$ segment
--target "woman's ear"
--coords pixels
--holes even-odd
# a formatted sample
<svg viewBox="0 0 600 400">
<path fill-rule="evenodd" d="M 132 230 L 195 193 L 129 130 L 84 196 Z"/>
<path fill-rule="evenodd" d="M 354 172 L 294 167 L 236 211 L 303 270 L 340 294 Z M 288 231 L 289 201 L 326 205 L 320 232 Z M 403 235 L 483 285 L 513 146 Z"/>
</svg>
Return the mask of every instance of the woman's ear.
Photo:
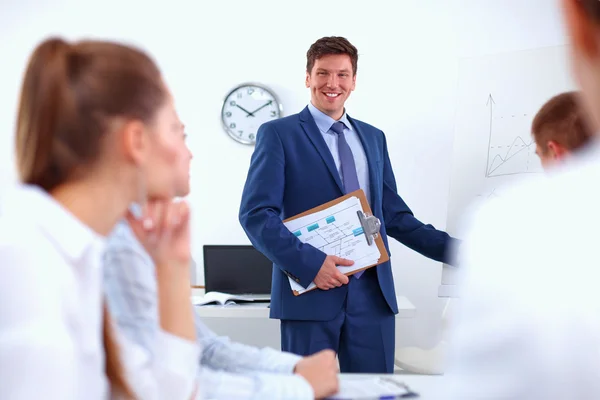
<svg viewBox="0 0 600 400">
<path fill-rule="evenodd" d="M 139 121 L 128 121 L 122 127 L 119 136 L 121 140 L 122 151 L 126 159 L 136 165 L 143 165 L 148 155 L 148 147 L 149 145 L 147 136 L 145 131 L 145 127 L 143 123 Z"/>
</svg>

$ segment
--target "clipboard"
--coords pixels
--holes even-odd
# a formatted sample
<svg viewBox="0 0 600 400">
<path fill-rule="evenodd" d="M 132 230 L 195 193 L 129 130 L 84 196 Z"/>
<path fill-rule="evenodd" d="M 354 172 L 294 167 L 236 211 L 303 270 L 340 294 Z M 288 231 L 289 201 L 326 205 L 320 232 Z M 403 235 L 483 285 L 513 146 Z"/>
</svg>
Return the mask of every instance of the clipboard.
<svg viewBox="0 0 600 400">
<path fill-rule="evenodd" d="M 350 276 L 383 263 L 389 261 L 389 255 L 379 232 L 381 223 L 379 219 L 373 216 L 365 194 L 361 188 L 350 193 L 296 215 L 282 221 L 285 223 L 309 215 L 319 212 L 336 205 L 352 197 L 357 197 L 361 203 L 362 212 L 357 212 L 357 218 L 363 229 L 363 233 L 368 244 L 370 245 L 374 242 L 379 250 L 380 256 L 376 263 L 364 267 L 345 274 L 346 276 Z M 319 288 L 316 287 L 301 293 L 295 290 L 291 290 L 295 296 L 297 296 Z"/>
</svg>

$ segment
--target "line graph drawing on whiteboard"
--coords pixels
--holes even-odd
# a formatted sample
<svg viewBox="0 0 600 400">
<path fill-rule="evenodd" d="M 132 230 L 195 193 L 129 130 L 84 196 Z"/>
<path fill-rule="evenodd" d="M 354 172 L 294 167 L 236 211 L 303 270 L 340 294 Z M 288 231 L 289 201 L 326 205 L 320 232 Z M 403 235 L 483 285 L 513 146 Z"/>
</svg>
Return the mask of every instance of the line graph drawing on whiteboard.
<svg viewBox="0 0 600 400">
<path fill-rule="evenodd" d="M 497 188 L 493 188 L 489 193 L 482 194 L 478 194 L 475 198 L 479 198 L 490 199 L 502 197 L 497 193 Z"/>
<path fill-rule="evenodd" d="M 529 132 L 530 126 L 530 119 L 527 113 L 503 115 L 494 115 L 496 102 L 490 93 L 486 105 L 489 109 L 489 135 L 487 159 L 485 178 L 491 178 L 501 176 L 542 172 L 540 163 L 535 151 L 535 143 L 529 134 L 523 136 L 523 132 Z"/>
</svg>

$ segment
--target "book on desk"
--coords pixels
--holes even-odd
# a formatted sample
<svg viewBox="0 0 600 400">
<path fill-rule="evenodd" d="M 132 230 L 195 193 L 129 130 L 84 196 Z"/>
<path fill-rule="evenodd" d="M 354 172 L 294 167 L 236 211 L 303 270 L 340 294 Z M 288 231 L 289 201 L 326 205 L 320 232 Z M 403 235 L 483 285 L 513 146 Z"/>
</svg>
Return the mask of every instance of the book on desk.
<svg viewBox="0 0 600 400">
<path fill-rule="evenodd" d="M 233 294 L 213 291 L 207 293 L 203 296 L 192 296 L 192 301 L 193 305 L 199 306 L 210 305 L 220 305 L 224 306 L 229 305 L 234 305 L 242 303 L 269 302 L 271 299 L 258 298 L 250 296 L 240 295 Z"/>
<path fill-rule="evenodd" d="M 272 267 L 271 261 L 250 245 L 205 245 L 203 249 L 204 261 L 205 296 L 192 296 L 192 303 L 199 306 L 206 305 L 232 305 L 245 303 L 270 302 Z"/>
</svg>

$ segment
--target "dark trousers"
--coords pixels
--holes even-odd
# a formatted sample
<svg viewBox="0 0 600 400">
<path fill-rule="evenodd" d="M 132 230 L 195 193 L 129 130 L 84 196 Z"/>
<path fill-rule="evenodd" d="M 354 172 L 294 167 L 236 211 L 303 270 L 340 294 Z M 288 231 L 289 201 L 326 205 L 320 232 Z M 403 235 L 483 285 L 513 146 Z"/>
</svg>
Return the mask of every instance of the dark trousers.
<svg viewBox="0 0 600 400">
<path fill-rule="evenodd" d="M 337 353 L 340 363 L 340 372 L 345 373 L 393 373 L 394 365 L 395 339 L 395 317 L 386 302 L 379 287 L 375 267 L 366 271 L 360 279 L 350 278 L 347 296 L 340 312 L 330 321 L 281 320 L 281 338 L 282 350 L 305 356 L 310 355 L 321 350 L 330 349 Z"/>
</svg>

